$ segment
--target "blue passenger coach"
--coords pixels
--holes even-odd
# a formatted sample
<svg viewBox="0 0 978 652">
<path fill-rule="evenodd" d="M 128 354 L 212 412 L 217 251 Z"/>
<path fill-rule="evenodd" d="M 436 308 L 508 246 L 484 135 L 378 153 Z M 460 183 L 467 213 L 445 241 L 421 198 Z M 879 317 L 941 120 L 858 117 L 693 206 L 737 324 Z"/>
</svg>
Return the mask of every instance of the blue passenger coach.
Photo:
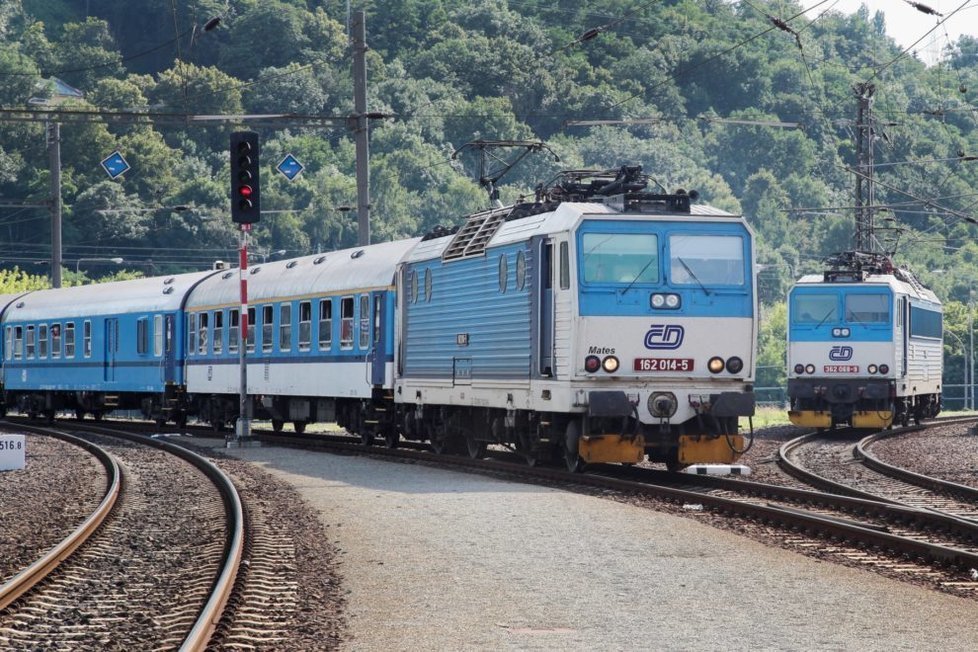
<svg viewBox="0 0 978 652">
<path fill-rule="evenodd" d="M 186 398 L 182 391 L 184 383 L 184 341 L 176 335 L 184 331 L 183 303 L 190 289 L 213 272 L 203 272 L 30 292 L 12 302 L 3 313 L 5 403 L 33 416 L 42 415 L 52 419 L 57 411 L 73 410 L 79 418 L 90 412 L 97 419 L 114 409 L 140 409 L 146 417 L 162 422 L 169 419 L 182 423 L 186 420 Z"/>
</svg>

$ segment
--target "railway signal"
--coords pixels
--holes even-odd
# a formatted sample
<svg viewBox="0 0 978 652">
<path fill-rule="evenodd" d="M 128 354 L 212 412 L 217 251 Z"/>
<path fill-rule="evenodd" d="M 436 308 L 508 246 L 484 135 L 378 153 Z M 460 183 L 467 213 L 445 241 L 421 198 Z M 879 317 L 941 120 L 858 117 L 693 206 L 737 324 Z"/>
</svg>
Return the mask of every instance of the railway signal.
<svg viewBox="0 0 978 652">
<path fill-rule="evenodd" d="M 260 222 L 259 138 L 257 133 L 248 131 L 242 132 L 233 132 L 230 137 L 231 191 L 231 213 L 232 221 L 239 224 L 250 224 Z"/>
</svg>

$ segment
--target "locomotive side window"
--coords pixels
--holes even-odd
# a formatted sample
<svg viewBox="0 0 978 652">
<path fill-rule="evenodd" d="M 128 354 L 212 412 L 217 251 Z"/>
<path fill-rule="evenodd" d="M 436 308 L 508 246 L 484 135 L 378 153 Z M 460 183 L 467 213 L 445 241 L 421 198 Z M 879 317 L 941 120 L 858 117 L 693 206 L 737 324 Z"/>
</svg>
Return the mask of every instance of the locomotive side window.
<svg viewBox="0 0 978 652">
<path fill-rule="evenodd" d="M 164 340 L 163 315 L 154 315 L 153 332 L 153 353 L 155 357 L 159 357 L 163 355 Z"/>
<path fill-rule="evenodd" d="M 516 264 L 516 289 L 521 290 L 525 289 L 527 265 L 525 251 L 520 251 L 517 253 Z"/>
<path fill-rule="evenodd" d="M 86 320 L 83 324 L 83 356 L 86 358 L 90 358 L 92 354 L 92 328 L 91 321 Z M 71 327 L 72 343 L 73 346 L 74 334 L 74 329 L 73 324 L 68 324 Z M 118 338 L 116 333 L 116 351 L 118 346 Z M 73 349 L 71 355 L 75 355 Z"/>
<path fill-rule="evenodd" d="M 833 294 L 795 294 L 792 300 L 793 304 L 791 312 L 793 322 L 800 324 L 819 325 L 829 322 L 838 321 L 838 297 Z"/>
<path fill-rule="evenodd" d="M 247 352 L 254 352 L 256 347 L 255 337 L 256 329 L 256 321 L 257 309 L 249 306 L 247 314 L 247 320 L 246 343 Z"/>
<path fill-rule="evenodd" d="M 745 285 L 745 271 L 743 239 L 738 236 L 700 235 L 683 234 L 669 236 L 670 260 L 670 279 L 675 284 L 700 286 L 711 285 Z"/>
<path fill-rule="evenodd" d="M 432 274 L 430 268 L 426 268 L 424 278 L 425 301 L 430 303 L 432 292 Z"/>
<path fill-rule="evenodd" d="M 560 245 L 559 261 L 560 269 L 560 289 L 565 290 L 570 288 L 569 252 L 569 246 L 567 242 L 561 242 Z"/>
<path fill-rule="evenodd" d="M 353 297 L 344 297 L 341 301 L 341 327 L 340 348 L 346 350 L 353 348 L 354 336 L 354 301 Z"/>
<path fill-rule="evenodd" d="M 273 317 L 274 311 L 272 305 L 262 306 L 262 352 L 269 352 L 273 350 Z"/>
<path fill-rule="evenodd" d="M 326 299 L 320 300 L 319 311 L 319 317 L 318 338 L 320 350 L 330 350 L 332 342 L 332 299 Z"/>
<path fill-rule="evenodd" d="M 228 348 L 228 353 L 238 353 L 238 349 L 240 337 L 240 314 L 239 309 L 231 309 L 229 312 Z"/>
<path fill-rule="evenodd" d="M 299 340 L 298 345 L 300 351 L 309 351 L 311 347 L 311 302 L 304 301 L 299 303 Z"/>
<path fill-rule="evenodd" d="M 292 315 L 291 304 L 281 304 L 280 309 L 279 340 L 279 351 L 291 351 Z"/>
<path fill-rule="evenodd" d="M 51 340 L 51 358 L 61 358 L 61 326 L 59 323 L 51 324 L 50 330 Z"/>
<path fill-rule="evenodd" d="M 38 339 L 37 343 L 38 351 L 38 357 L 42 359 L 47 359 L 48 343 L 48 327 L 46 324 L 38 326 Z"/>
<path fill-rule="evenodd" d="M 592 233 L 583 234 L 581 242 L 583 254 L 582 259 L 585 283 L 659 283 L 658 247 L 658 237 L 653 234 L 623 233 Z"/>
<path fill-rule="evenodd" d="M 508 266 L 506 254 L 501 254 L 499 257 L 499 288 L 501 293 L 505 293 L 508 285 Z"/>
<path fill-rule="evenodd" d="M 888 295 L 881 293 L 877 294 L 850 294 L 845 297 L 845 320 L 853 323 L 876 323 L 887 324 L 891 321 L 889 309 L 889 299 Z"/>
<path fill-rule="evenodd" d="M 223 347 L 223 337 L 224 315 L 223 311 L 219 310 L 214 312 L 213 352 L 216 354 L 221 354 Z"/>
<path fill-rule="evenodd" d="M 75 326 L 73 322 L 68 322 L 65 324 L 64 335 L 64 354 L 66 359 L 73 359 L 75 356 Z"/>
<path fill-rule="evenodd" d="M 189 315 L 188 326 L 188 353 L 191 355 L 195 355 L 197 348 L 197 321 L 198 313 L 192 313 Z"/>
<path fill-rule="evenodd" d="M 33 359 L 35 356 L 35 327 L 32 325 L 26 327 L 26 355 L 27 359 Z"/>
<path fill-rule="evenodd" d="M 910 310 L 910 336 L 939 339 L 942 337 L 942 314 L 937 311 L 927 309 L 919 306 L 911 305 Z"/>
</svg>

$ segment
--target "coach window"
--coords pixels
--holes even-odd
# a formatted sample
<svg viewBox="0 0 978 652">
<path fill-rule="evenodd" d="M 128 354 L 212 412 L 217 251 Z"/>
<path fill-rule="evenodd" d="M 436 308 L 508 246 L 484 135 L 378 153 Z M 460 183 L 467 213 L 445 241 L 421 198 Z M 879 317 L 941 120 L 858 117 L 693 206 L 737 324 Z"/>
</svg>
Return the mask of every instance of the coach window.
<svg viewBox="0 0 978 652">
<path fill-rule="evenodd" d="M 362 350 L 367 350 L 370 343 L 370 303 L 368 295 L 360 295 L 359 334 L 359 348 Z"/>
<path fill-rule="evenodd" d="M 209 324 L 209 313 L 203 312 L 199 314 L 198 335 L 199 333 L 198 351 L 201 355 L 205 355 L 207 352 Z"/>
<path fill-rule="evenodd" d="M 35 327 L 32 325 L 26 327 L 26 355 L 27 359 L 33 359 L 35 356 Z"/>
<path fill-rule="evenodd" d="M 508 282 L 508 266 L 506 256 L 505 254 L 501 254 L 499 258 L 499 267 L 498 271 L 499 275 L 499 288 L 501 293 L 506 293 Z"/>
<path fill-rule="evenodd" d="M 304 301 L 299 303 L 299 340 L 298 345 L 300 351 L 309 351 L 311 347 L 311 302 Z"/>
<path fill-rule="evenodd" d="M 274 307 L 270 305 L 262 306 L 262 352 L 270 352 L 274 349 L 273 334 L 273 323 Z"/>
<path fill-rule="evenodd" d="M 5 329 L 5 353 L 4 357 L 8 360 L 12 358 L 13 334 L 12 327 L 8 326 Z"/>
<path fill-rule="evenodd" d="M 255 336 L 256 338 L 256 326 L 257 310 L 253 307 L 249 307 L 247 315 L 246 348 L 247 352 L 254 352 L 256 347 Z"/>
<path fill-rule="evenodd" d="M 372 341 L 374 345 L 378 344 L 380 342 L 381 334 L 381 316 L 382 298 L 379 294 L 374 296 L 373 317 L 373 328 Z"/>
<path fill-rule="evenodd" d="M 59 323 L 51 324 L 50 330 L 51 342 L 51 357 L 56 359 L 61 357 L 61 326 Z"/>
<path fill-rule="evenodd" d="M 16 359 L 22 359 L 22 348 L 23 344 L 22 339 L 22 326 L 16 326 L 14 330 L 14 336 L 13 357 Z"/>
<path fill-rule="evenodd" d="M 565 290 L 570 288 L 569 255 L 569 247 L 567 242 L 561 242 L 559 250 L 560 289 Z"/>
<path fill-rule="evenodd" d="M 37 343 L 38 351 L 38 357 L 41 359 L 46 359 L 48 350 L 48 326 L 45 324 L 38 327 L 38 339 Z"/>
<path fill-rule="evenodd" d="M 291 351 L 292 313 L 291 304 L 281 304 L 280 309 L 279 342 L 279 351 Z"/>
<path fill-rule="evenodd" d="M 354 338 L 354 297 L 346 297 L 341 300 L 341 329 L 340 348 L 344 350 L 348 350 L 353 348 Z"/>
<path fill-rule="evenodd" d="M 66 322 L 64 329 L 64 354 L 66 359 L 73 359 L 75 356 L 75 324 L 72 322 Z M 85 322 L 89 324 L 91 322 Z"/>
<path fill-rule="evenodd" d="M 161 357 L 163 353 L 164 338 L 163 323 L 163 315 L 155 315 L 153 325 L 153 336 L 154 348 L 153 353 L 155 357 Z"/>
<path fill-rule="evenodd" d="M 223 348 L 224 316 L 223 310 L 219 310 L 214 313 L 213 351 L 216 355 L 222 353 Z"/>
<path fill-rule="evenodd" d="M 189 315 L 188 330 L 188 343 L 189 341 L 188 351 L 190 355 L 195 355 L 197 348 L 197 323 L 198 313 L 192 313 Z"/>
<path fill-rule="evenodd" d="M 320 350 L 330 350 L 332 341 L 332 299 L 321 299 L 319 306 L 319 317 L 318 338 Z"/>
<path fill-rule="evenodd" d="M 228 353 L 236 353 L 238 350 L 240 334 L 239 309 L 229 309 L 228 340 Z"/>
<path fill-rule="evenodd" d="M 149 346 L 148 329 L 148 318 L 143 317 L 138 319 L 137 321 L 136 344 L 137 354 L 142 355 L 147 355 Z"/>
<path fill-rule="evenodd" d="M 92 356 L 92 322 L 87 320 L 83 322 L 83 357 L 88 358 Z M 115 343 L 115 350 L 118 351 L 118 332 L 116 332 Z M 115 326 L 118 326 L 117 321 Z"/>
</svg>

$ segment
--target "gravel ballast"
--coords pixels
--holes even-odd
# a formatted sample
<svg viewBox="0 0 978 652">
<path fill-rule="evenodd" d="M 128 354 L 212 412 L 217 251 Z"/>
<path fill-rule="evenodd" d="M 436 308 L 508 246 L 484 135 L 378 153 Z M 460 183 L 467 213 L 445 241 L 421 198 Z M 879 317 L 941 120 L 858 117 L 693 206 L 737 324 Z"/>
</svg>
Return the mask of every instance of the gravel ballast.
<svg viewBox="0 0 978 652">
<path fill-rule="evenodd" d="M 779 549 L 686 518 L 585 495 L 414 465 L 296 450 L 266 447 L 226 449 L 227 454 L 252 462 L 293 486 L 319 515 L 340 552 L 339 572 L 346 599 L 345 648 L 359 650 L 512 649 L 622 650 L 803 649 L 918 650 L 939 643 L 942 650 L 971 650 L 978 635 L 975 602 Z"/>
</svg>

